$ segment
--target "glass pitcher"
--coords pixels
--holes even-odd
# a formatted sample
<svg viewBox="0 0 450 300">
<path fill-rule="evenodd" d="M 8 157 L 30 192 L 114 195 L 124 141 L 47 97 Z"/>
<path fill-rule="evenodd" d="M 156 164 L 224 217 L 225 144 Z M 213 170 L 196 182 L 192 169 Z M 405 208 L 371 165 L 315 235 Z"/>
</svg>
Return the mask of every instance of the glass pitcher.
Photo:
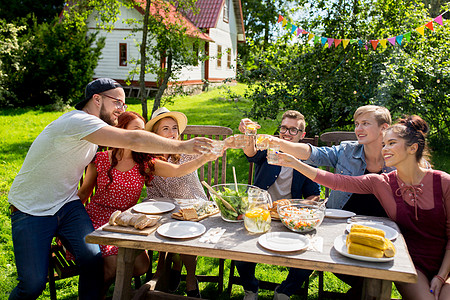
<svg viewBox="0 0 450 300">
<path fill-rule="evenodd" d="M 245 227 L 249 232 L 254 233 L 264 233 L 268 231 L 271 227 L 271 223 L 270 208 L 272 204 L 271 198 L 268 192 L 264 190 L 257 188 L 250 188 L 248 192 L 248 208 L 244 215 L 244 223 Z"/>
</svg>

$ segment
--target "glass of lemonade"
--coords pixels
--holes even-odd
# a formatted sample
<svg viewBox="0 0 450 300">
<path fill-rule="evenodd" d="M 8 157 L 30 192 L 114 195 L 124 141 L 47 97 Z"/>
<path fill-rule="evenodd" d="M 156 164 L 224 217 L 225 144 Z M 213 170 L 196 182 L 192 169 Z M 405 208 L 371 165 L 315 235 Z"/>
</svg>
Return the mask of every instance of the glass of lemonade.
<svg viewBox="0 0 450 300">
<path fill-rule="evenodd" d="M 263 134 L 257 134 L 256 139 L 256 149 L 261 151 L 264 150 L 268 149 L 269 145 L 269 135 Z"/>
<path fill-rule="evenodd" d="M 278 162 L 278 157 L 276 152 L 279 152 L 280 150 L 280 146 L 269 143 L 269 147 L 267 153 L 267 162 L 270 164 L 277 164 Z"/>
<path fill-rule="evenodd" d="M 245 134 L 246 135 L 250 135 L 255 136 L 257 132 L 257 128 L 256 124 L 252 124 L 254 123 L 246 125 Z"/>
<path fill-rule="evenodd" d="M 224 147 L 225 142 L 221 140 L 213 140 L 212 145 L 213 146 L 211 150 L 212 153 L 217 155 L 221 154 Z"/>
<path fill-rule="evenodd" d="M 244 215 L 244 223 L 245 227 L 249 232 L 254 233 L 264 233 L 268 231 L 271 227 L 271 218 L 269 209 L 271 205 L 271 201 L 270 196 L 267 191 L 259 189 L 248 190 L 248 199 L 249 205 Z"/>
</svg>

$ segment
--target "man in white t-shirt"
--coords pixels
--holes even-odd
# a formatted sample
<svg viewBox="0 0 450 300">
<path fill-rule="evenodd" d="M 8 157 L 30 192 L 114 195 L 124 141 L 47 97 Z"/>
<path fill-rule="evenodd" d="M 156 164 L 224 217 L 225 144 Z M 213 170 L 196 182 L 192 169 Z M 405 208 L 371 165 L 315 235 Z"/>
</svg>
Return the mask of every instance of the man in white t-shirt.
<svg viewBox="0 0 450 300">
<path fill-rule="evenodd" d="M 45 288 L 48 270 L 50 245 L 54 236 L 58 236 L 69 251 L 73 254 L 80 268 L 79 285 L 79 299 L 100 299 L 103 281 L 101 252 L 98 245 L 85 243 L 85 236 L 93 231 L 92 223 L 77 195 L 78 183 L 86 166 L 91 162 L 97 150 L 97 145 L 130 149 L 137 152 L 156 153 L 176 153 L 199 154 L 201 150 L 210 148 L 211 139 L 197 138 L 186 141 L 170 140 L 144 130 L 125 130 L 114 127 L 120 114 L 126 110 L 124 91 L 120 84 L 110 78 L 99 78 L 86 85 L 85 98 L 75 106 L 76 110 L 66 113 L 51 123 L 40 133 L 31 146 L 22 166 L 11 187 L 8 198 L 11 210 L 12 235 L 19 283 L 11 293 L 8 299 L 36 299 Z"/>
</svg>

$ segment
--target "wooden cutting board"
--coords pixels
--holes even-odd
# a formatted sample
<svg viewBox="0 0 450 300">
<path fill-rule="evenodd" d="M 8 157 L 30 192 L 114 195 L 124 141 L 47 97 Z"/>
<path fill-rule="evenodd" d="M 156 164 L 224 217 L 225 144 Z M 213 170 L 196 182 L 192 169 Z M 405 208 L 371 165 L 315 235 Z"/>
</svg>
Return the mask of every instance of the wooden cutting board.
<svg viewBox="0 0 450 300">
<path fill-rule="evenodd" d="M 141 230 L 137 229 L 132 226 L 123 226 L 117 225 L 113 226 L 109 225 L 105 225 L 102 229 L 106 231 L 114 232 L 123 233 L 133 234 L 146 236 L 150 234 L 156 230 L 159 226 L 160 224 L 156 223 L 154 226 L 145 228 Z"/>
<path fill-rule="evenodd" d="M 203 215 L 196 219 L 191 219 L 188 221 L 194 221 L 194 222 L 202 220 L 210 216 L 217 214 L 219 211 L 218 209 L 208 214 Z M 180 212 L 176 212 L 178 213 L 172 213 L 172 218 L 179 220 L 185 220 Z"/>
</svg>

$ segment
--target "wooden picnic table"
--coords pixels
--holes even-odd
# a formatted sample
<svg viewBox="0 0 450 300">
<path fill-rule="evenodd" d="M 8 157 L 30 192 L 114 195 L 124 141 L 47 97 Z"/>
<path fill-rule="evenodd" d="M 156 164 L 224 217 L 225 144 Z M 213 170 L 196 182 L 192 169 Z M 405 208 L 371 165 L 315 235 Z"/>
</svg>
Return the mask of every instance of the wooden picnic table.
<svg viewBox="0 0 450 300">
<path fill-rule="evenodd" d="M 264 248 L 258 244 L 259 234 L 250 234 L 245 228 L 243 222 L 234 223 L 223 221 L 218 213 L 199 222 L 207 229 L 219 227 L 227 229 L 218 242 L 214 244 L 199 242 L 200 237 L 185 239 L 175 239 L 162 236 L 155 231 L 147 236 L 110 232 L 99 228 L 85 238 L 88 243 L 114 245 L 119 247 L 115 286 L 113 299 L 131 299 L 131 282 L 134 259 L 142 250 L 150 250 L 219 258 L 253 262 L 346 274 L 364 277 L 363 299 L 390 299 L 392 282 L 395 281 L 413 283 L 417 281 L 417 274 L 407 249 L 403 236 L 400 234 L 394 242 L 397 252 L 394 260 L 389 262 L 369 262 L 352 259 L 344 256 L 337 252 L 333 246 L 335 238 L 345 233 L 348 219 L 335 219 L 325 218 L 322 224 L 315 230 L 309 233 L 309 236 L 323 238 L 323 246 L 322 251 L 312 250 L 306 250 L 291 252 L 275 252 Z M 279 221 L 272 221 L 272 227 L 270 232 L 291 232 Z M 395 223 L 386 218 L 366 217 L 373 220 L 383 222 L 384 224 L 399 230 Z M 173 211 L 162 215 L 160 225 L 169 222 L 185 222 L 170 218 Z"/>
</svg>

